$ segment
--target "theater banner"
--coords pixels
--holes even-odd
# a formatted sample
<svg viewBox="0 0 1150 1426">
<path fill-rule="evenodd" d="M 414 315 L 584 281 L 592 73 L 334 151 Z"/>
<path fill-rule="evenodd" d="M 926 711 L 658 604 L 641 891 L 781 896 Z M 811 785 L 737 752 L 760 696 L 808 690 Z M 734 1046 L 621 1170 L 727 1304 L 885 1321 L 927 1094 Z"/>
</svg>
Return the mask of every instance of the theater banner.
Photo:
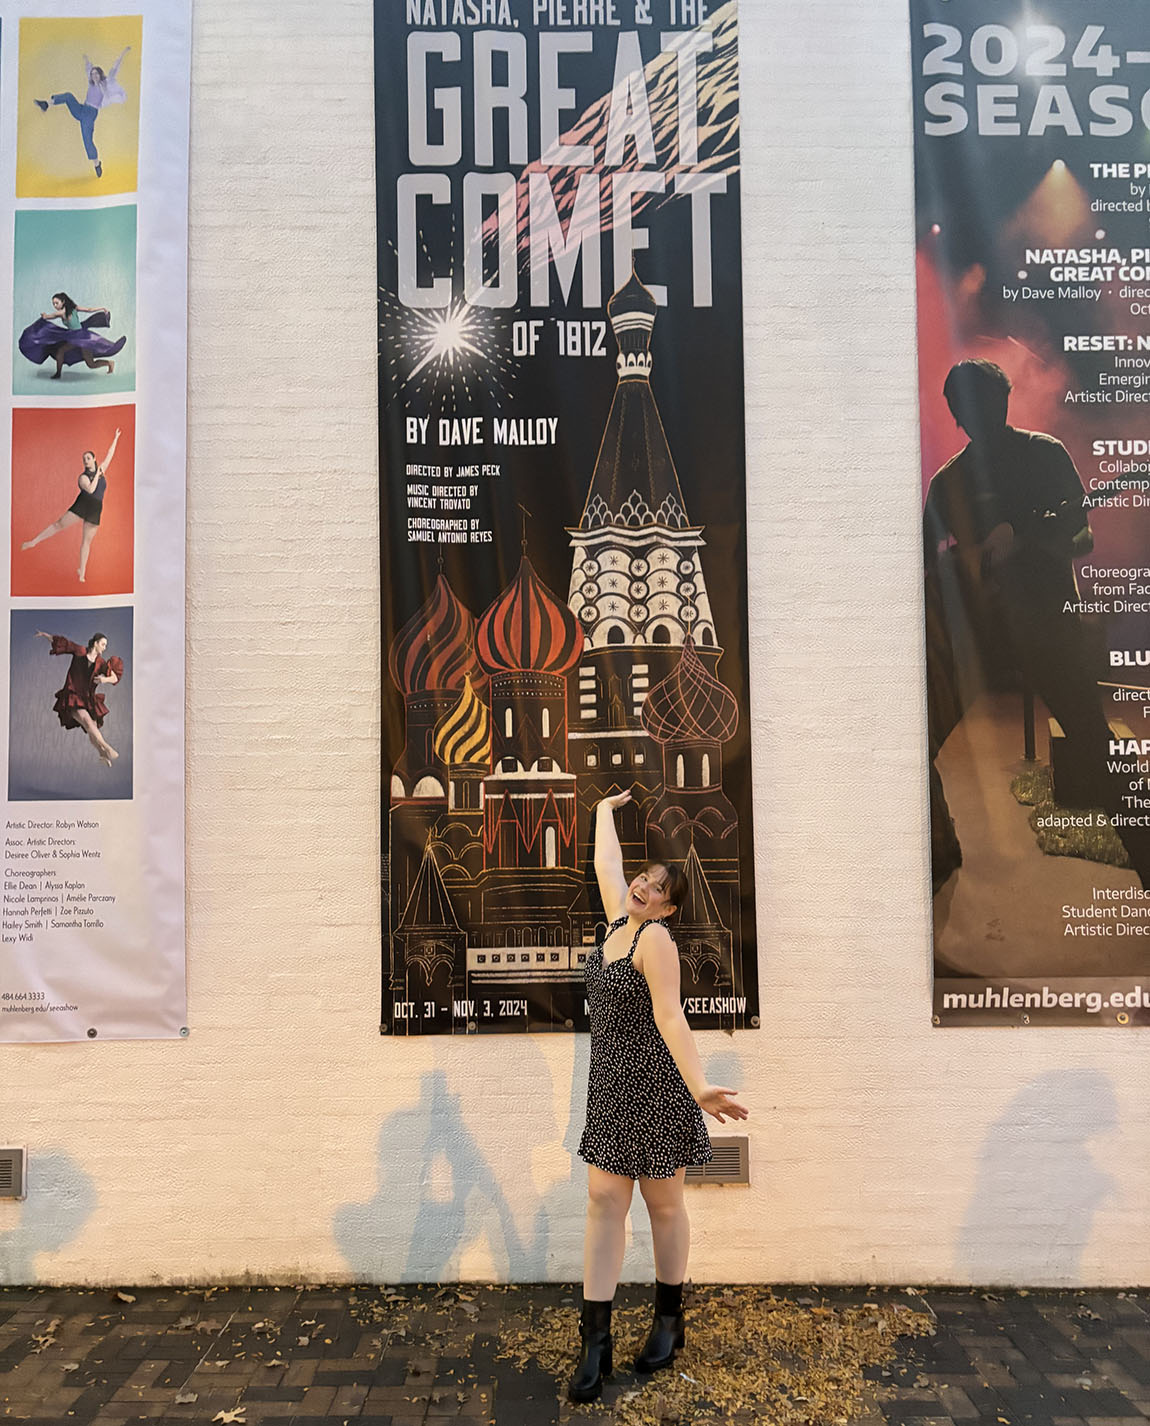
<svg viewBox="0 0 1150 1426">
<path fill-rule="evenodd" d="M 587 1029 L 582 967 L 606 926 L 592 871 L 593 808 L 604 795 L 632 791 L 617 820 L 628 875 L 650 858 L 684 866 L 690 891 L 676 921 L 686 1015 L 696 1027 L 757 1026 L 747 662 L 744 421 L 740 248 L 737 5 L 674 0 L 376 0 L 376 50 L 383 684 L 383 1032 L 407 1034 Z"/>
<path fill-rule="evenodd" d="M 912 0 L 920 390 L 934 934 L 934 1023 L 1131 1026 L 1150 1021 L 1150 166 L 1150 13 L 1120 0 L 1050 0 L 1039 9 L 1015 0 Z"/>
<path fill-rule="evenodd" d="M 7 756 L 0 926 L 0 1042 L 174 1037 L 186 1032 L 183 845 L 184 545 L 187 200 L 191 7 L 187 0 L 138 0 L 126 5 L 0 0 L 0 305 L 10 313 L 9 338 L 1 345 L 0 495 L 5 613 L 0 623 L 0 709 Z"/>
</svg>

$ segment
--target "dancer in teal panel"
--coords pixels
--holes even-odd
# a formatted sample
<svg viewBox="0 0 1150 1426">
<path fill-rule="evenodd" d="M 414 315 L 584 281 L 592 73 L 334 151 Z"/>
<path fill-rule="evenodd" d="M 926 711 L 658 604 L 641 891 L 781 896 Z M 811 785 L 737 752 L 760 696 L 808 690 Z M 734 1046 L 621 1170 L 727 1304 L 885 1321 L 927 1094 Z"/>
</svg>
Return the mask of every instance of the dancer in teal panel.
<svg viewBox="0 0 1150 1426">
<path fill-rule="evenodd" d="M 78 123 L 86 155 L 94 167 L 96 178 L 102 177 L 102 166 L 94 139 L 94 128 L 101 109 L 111 104 L 125 103 L 127 95 L 116 79 L 122 62 L 131 49 L 129 45 L 121 53 L 109 71 L 105 72 L 101 67 L 91 64 L 87 55 L 83 56 L 87 78 L 87 88 L 84 103 L 80 102 L 72 92 L 64 92 L 52 95 L 50 100 L 36 99 L 35 103 L 42 112 L 47 112 L 50 106 L 64 105 Z"/>
</svg>

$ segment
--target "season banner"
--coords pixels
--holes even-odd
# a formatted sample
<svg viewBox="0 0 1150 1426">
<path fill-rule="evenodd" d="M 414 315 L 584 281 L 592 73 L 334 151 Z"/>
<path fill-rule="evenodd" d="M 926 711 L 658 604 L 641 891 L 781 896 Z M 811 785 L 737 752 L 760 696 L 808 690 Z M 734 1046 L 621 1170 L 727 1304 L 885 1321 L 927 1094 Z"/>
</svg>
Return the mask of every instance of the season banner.
<svg viewBox="0 0 1150 1426">
<path fill-rule="evenodd" d="M 917 205 L 919 346 L 936 1024 L 1146 1024 L 1150 1018 L 1150 293 L 1150 14 L 1120 0 L 1050 0 L 1040 12 L 1018 0 L 911 0 Z"/>
<path fill-rule="evenodd" d="M 9 312 L 10 337 L 0 345 L 0 389 L 9 392 L 0 424 L 0 470 L 6 612 L 0 624 L 0 709 L 7 757 L 0 926 L 0 1042 L 173 1037 L 185 1033 L 183 840 L 184 550 L 187 195 L 191 5 L 185 0 L 137 0 L 127 9 L 0 0 L 0 306 Z"/>
<path fill-rule="evenodd" d="M 628 876 L 650 859 L 683 865 L 690 891 L 672 927 L 680 951 L 684 1008 L 695 1027 L 743 1028 L 758 1025 L 748 716 L 737 13 L 733 0 L 376 0 L 376 51 L 383 651 L 383 1032 L 404 1034 L 587 1030 L 583 962 L 607 929 L 592 872 L 593 808 L 607 794 L 633 793 L 617 822 Z"/>
</svg>

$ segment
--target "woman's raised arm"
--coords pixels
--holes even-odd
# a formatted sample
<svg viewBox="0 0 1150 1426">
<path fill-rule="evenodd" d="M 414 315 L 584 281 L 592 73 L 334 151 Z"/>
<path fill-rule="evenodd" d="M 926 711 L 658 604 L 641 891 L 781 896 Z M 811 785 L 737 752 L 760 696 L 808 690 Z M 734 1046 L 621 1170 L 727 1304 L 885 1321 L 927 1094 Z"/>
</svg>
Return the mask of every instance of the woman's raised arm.
<svg viewBox="0 0 1150 1426">
<path fill-rule="evenodd" d="M 627 886 L 620 845 L 614 821 L 614 811 L 631 800 L 631 793 L 627 791 L 602 800 L 597 804 L 594 849 L 594 866 L 600 895 L 609 920 L 615 920 L 625 912 Z"/>
<path fill-rule="evenodd" d="M 116 428 L 114 436 L 106 454 L 100 469 L 105 473 L 115 454 L 121 433 L 121 428 Z"/>
</svg>

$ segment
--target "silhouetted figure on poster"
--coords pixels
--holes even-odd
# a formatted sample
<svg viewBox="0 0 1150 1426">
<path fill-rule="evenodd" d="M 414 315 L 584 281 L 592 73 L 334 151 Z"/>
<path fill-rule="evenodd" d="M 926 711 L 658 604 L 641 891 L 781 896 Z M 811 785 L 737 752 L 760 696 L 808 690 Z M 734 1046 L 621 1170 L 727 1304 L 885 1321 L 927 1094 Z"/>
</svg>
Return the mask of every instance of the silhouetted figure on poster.
<svg viewBox="0 0 1150 1426">
<path fill-rule="evenodd" d="M 936 891 L 961 863 L 961 851 L 933 760 L 979 690 L 1002 685 L 1004 674 L 1021 673 L 1062 727 L 1067 750 L 1097 788 L 1093 803 L 1111 813 L 1120 809 L 1120 791 L 1106 771 L 1111 733 L 1099 697 L 1100 660 L 1090 631 L 1078 615 L 1063 608 L 1079 600 L 1073 562 L 1093 548 L 1081 481 L 1068 450 L 1052 436 L 1013 428 L 1007 421 L 1011 382 L 1000 366 L 985 360 L 966 360 L 951 368 L 943 389 L 953 417 L 970 442 L 931 479 L 924 511 L 933 880 Z M 1147 884 L 1150 867 L 1150 835 L 1117 826 L 1133 867 Z"/>
</svg>

